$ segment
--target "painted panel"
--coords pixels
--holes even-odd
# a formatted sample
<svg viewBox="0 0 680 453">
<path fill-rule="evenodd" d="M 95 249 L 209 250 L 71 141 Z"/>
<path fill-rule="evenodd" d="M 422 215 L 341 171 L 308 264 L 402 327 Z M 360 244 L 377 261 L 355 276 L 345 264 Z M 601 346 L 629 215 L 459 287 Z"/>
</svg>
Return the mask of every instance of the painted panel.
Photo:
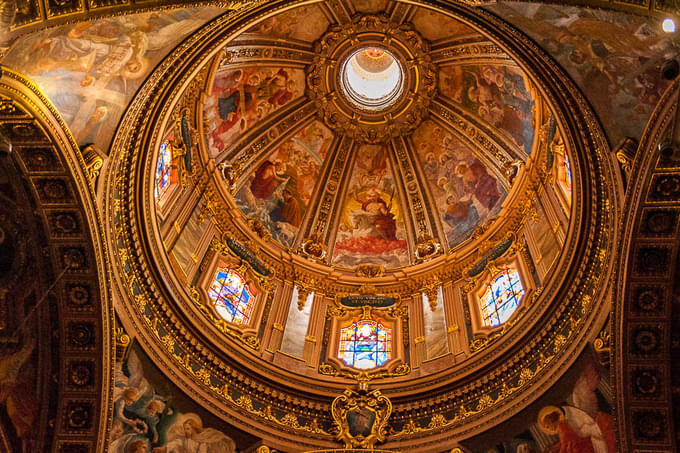
<svg viewBox="0 0 680 453">
<path fill-rule="evenodd" d="M 308 293 L 303 310 L 298 310 L 298 289 L 296 285 L 293 290 L 284 332 L 280 349 L 280 351 L 295 357 L 302 358 L 303 356 L 304 347 L 313 301 L 314 293 Z"/>
<path fill-rule="evenodd" d="M 459 104 L 485 121 L 490 125 L 499 128 L 504 132 L 529 154 L 533 145 L 534 133 L 532 108 L 535 103 L 529 91 L 529 83 L 524 73 L 518 68 L 510 66 L 490 65 L 456 65 L 442 67 L 440 74 L 440 88 L 442 95 Z"/>
<path fill-rule="evenodd" d="M 649 19 L 639 16 L 609 11 L 573 7 L 504 2 L 487 7 L 528 34 L 560 63 L 584 93 L 594 108 L 608 135 L 611 144 L 615 145 L 624 137 L 640 137 L 652 111 L 668 84 L 661 76 L 660 67 L 666 59 L 676 57 L 680 50 L 680 37 L 664 34 L 657 18 Z"/>
<path fill-rule="evenodd" d="M 437 304 L 434 312 L 430 307 L 428 297 L 424 294 L 422 295 L 423 307 L 423 316 L 426 352 L 426 360 L 430 360 L 449 353 L 443 294 L 443 290 L 441 286 L 437 290 L 436 300 Z"/>
<path fill-rule="evenodd" d="M 244 451 L 257 443 L 258 439 L 225 423 L 206 411 L 185 395 L 151 362 L 138 345 L 134 343 L 126 357 L 116 363 L 114 395 L 113 399 L 114 415 L 109 448 L 110 453 L 169 452 L 183 452 L 192 453 L 207 452 L 234 453 L 238 451 Z"/>
<path fill-rule="evenodd" d="M 387 157 L 387 149 L 382 145 L 362 145 L 357 151 L 353 171 L 342 207 L 334 251 L 333 264 L 350 267 L 367 263 L 380 264 L 390 268 L 408 265 L 408 252 L 404 222 L 403 208 Z"/>
<path fill-rule="evenodd" d="M 244 214 L 259 218 L 272 234 L 273 238 L 287 247 L 292 245 L 308 206 L 322 166 L 332 140 L 332 134 L 325 126 L 318 122 L 314 122 L 275 149 L 249 176 L 235 195 L 235 201 Z"/>
<path fill-rule="evenodd" d="M 319 7 L 315 5 L 311 5 L 293 9 L 270 18 L 249 29 L 243 37 L 247 38 L 249 34 L 255 34 L 269 39 L 273 38 L 282 40 L 289 39 L 295 39 L 310 42 L 317 41 L 329 26 L 328 20 Z"/>
<path fill-rule="evenodd" d="M 188 275 L 189 269 L 198 262 L 200 258 L 198 255 L 200 252 L 198 248 L 201 238 L 211 223 L 207 221 L 200 221 L 199 216 L 201 207 L 197 206 L 194 210 L 173 247 L 172 251 L 173 255 L 182 269 L 185 275 Z"/>
<path fill-rule="evenodd" d="M 232 69 L 228 66 L 220 68 L 215 76 L 213 85 L 204 105 L 204 117 L 207 122 L 207 137 L 210 156 L 215 156 L 232 145 L 240 136 L 252 128 L 254 124 L 267 119 L 272 114 L 291 101 L 301 96 L 305 86 L 304 70 L 276 67 L 243 67 Z"/>
<path fill-rule="evenodd" d="M 560 252 L 561 248 L 553 230 L 553 226 L 544 209 L 540 202 L 535 204 L 537 214 L 539 220 L 536 224 L 532 221 L 527 221 L 527 227 L 531 228 L 536 239 L 540 255 L 539 257 L 534 257 L 537 264 L 542 261 L 545 261 L 546 270 L 552 267 Z"/>
<path fill-rule="evenodd" d="M 184 9 L 161 13 L 144 13 L 66 25 L 43 31 L 20 40 L 8 53 L 3 64 L 27 75 L 39 86 L 59 111 L 80 145 L 93 143 L 104 150 L 108 149 L 117 125 L 128 103 L 151 71 L 176 45 L 197 28 L 224 11 L 220 8 L 207 7 Z"/>
<path fill-rule="evenodd" d="M 497 214 L 507 193 L 500 183 L 466 146 L 451 134 L 431 121 L 426 121 L 413 133 L 413 140 L 419 160 L 434 200 L 434 205 L 439 207 L 443 227 L 450 247 L 454 247 L 467 239 L 476 226 Z"/>
</svg>

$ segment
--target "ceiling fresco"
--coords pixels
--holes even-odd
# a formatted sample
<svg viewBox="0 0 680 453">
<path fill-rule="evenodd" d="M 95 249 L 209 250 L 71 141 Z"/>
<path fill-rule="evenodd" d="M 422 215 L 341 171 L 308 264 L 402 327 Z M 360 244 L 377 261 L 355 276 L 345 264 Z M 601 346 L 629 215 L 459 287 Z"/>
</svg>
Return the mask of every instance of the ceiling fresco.
<svg viewBox="0 0 680 453">
<path fill-rule="evenodd" d="M 312 42 L 318 39 L 326 30 L 330 24 L 328 17 L 320 7 L 316 5 L 295 8 L 275 16 L 256 25 L 249 29 L 240 36 L 239 39 L 248 39 L 249 37 L 256 36 L 269 39 L 278 39 L 282 40 L 291 39 L 308 42 Z"/>
<path fill-rule="evenodd" d="M 234 196 L 239 207 L 246 215 L 255 216 L 268 228 L 274 238 L 286 246 L 291 246 L 301 226 L 314 191 L 319 183 L 320 170 L 324 163 L 329 150 L 332 134 L 322 123 L 315 121 L 298 132 L 268 155 L 246 179 Z"/>
<path fill-rule="evenodd" d="M 505 2 L 485 7 L 526 32 L 561 64 L 584 92 L 598 114 L 613 146 L 617 146 L 624 137 L 640 138 L 645 124 L 668 84 L 668 80 L 662 79 L 660 68 L 664 61 L 678 54 L 680 42 L 676 36 L 666 34 L 652 21 L 643 17 L 602 10 L 512 2 Z"/>
<path fill-rule="evenodd" d="M 389 269 L 416 263 L 416 243 L 428 234 L 451 250 L 465 241 L 476 227 L 497 215 L 510 187 L 507 180 L 496 180 L 513 165 L 510 155 L 525 160 L 534 147 L 536 91 L 522 71 L 504 52 L 486 55 L 468 46 L 488 46 L 488 40 L 470 27 L 448 16 L 415 6 L 399 11 L 395 3 L 370 1 L 347 4 L 356 14 L 354 27 L 370 27 L 370 22 L 403 13 L 401 30 L 409 30 L 424 48 L 437 47 L 436 57 L 445 59 L 437 74 L 418 73 L 418 77 L 429 77 L 418 82 L 404 68 L 409 65 L 377 41 L 368 50 L 356 51 L 346 64 L 351 71 L 340 74 L 326 94 L 318 94 L 316 73 L 309 73 L 311 65 L 324 65 L 324 58 L 315 57 L 311 49 L 340 45 L 338 14 L 330 5 L 316 4 L 290 9 L 249 28 L 225 48 L 225 56 L 213 76 L 203 107 L 203 126 L 209 154 L 220 165 L 236 165 L 234 201 L 247 218 L 257 218 L 283 248 L 296 247 L 315 231 L 324 234 L 330 263 L 347 269 L 362 264 L 382 265 Z M 369 124 L 380 124 L 379 114 L 394 103 L 405 107 L 388 115 L 413 115 L 407 122 L 412 131 L 429 114 L 425 103 L 410 112 L 398 99 L 415 83 L 436 83 L 433 96 L 438 105 L 437 116 L 457 115 L 495 141 L 498 150 L 491 152 L 484 143 L 467 140 L 465 146 L 458 138 L 428 120 L 402 143 L 391 143 L 389 128 L 380 132 L 382 138 L 370 139 Z M 333 213 L 321 228 L 318 223 L 320 203 L 314 195 L 324 187 L 315 187 L 316 179 L 329 171 L 338 177 L 333 203 L 325 206 Z M 341 132 L 358 124 L 370 146 L 357 142 L 348 162 L 338 163 Z M 343 103 L 339 111 L 325 110 L 317 121 L 288 139 L 290 128 L 311 113 L 309 98 L 321 106 Z M 365 91 L 389 75 L 396 86 L 383 101 Z M 417 186 L 405 181 L 414 171 L 417 159 L 424 173 Z M 358 109 L 364 116 L 338 123 L 336 116 L 349 115 L 348 109 Z M 387 58 L 392 64 L 384 75 L 378 62 Z M 407 160 L 394 154 L 404 145 L 407 149 Z M 478 55 L 474 61 L 459 57 L 469 52 Z M 365 98 L 370 100 L 372 107 L 360 107 Z M 408 206 L 419 206 L 421 213 L 412 212 Z M 264 133 L 270 143 L 262 150 Z M 427 219 L 423 213 L 440 211 Z M 497 162 L 500 153 L 508 156 Z"/>
<path fill-rule="evenodd" d="M 440 207 L 439 211 L 449 247 L 454 247 L 466 239 L 474 228 L 499 212 L 503 201 L 507 195 L 507 191 L 479 160 L 467 146 L 445 129 L 431 121 L 426 121 L 413 133 L 413 142 L 435 204 Z"/>
<path fill-rule="evenodd" d="M 303 94 L 305 84 L 303 70 L 279 67 L 244 67 L 233 69 L 229 67 L 218 69 L 210 94 L 205 103 L 204 116 L 209 125 L 208 144 L 212 156 L 216 156 L 227 148 L 255 125 Z"/>
<path fill-rule="evenodd" d="M 219 8 L 193 8 L 157 13 L 140 13 L 135 15 L 109 18 L 62 26 L 36 33 L 16 43 L 7 54 L 2 63 L 27 75 L 38 85 L 57 108 L 69 127 L 79 145 L 94 144 L 103 150 L 108 150 L 117 126 L 128 104 L 142 83 L 160 61 L 189 34 L 225 10 Z"/>
<path fill-rule="evenodd" d="M 510 66 L 492 65 L 456 65 L 442 67 L 440 75 L 440 90 L 442 95 L 463 106 L 469 111 L 477 115 L 491 126 L 498 128 L 513 139 L 515 143 L 524 149 L 526 154 L 530 154 L 535 133 L 533 125 L 532 107 L 534 102 L 531 95 L 529 82 L 519 68 Z"/>
<path fill-rule="evenodd" d="M 408 264 L 408 250 L 404 220 L 404 205 L 397 188 L 389 160 L 387 148 L 383 145 L 363 145 L 358 148 L 346 195 L 339 213 L 338 233 L 335 239 L 332 263 L 340 266 L 349 267 L 367 263 L 383 265 L 387 267 L 398 267 Z"/>
<path fill-rule="evenodd" d="M 453 40 L 463 38 L 482 38 L 482 36 L 463 23 L 434 11 L 422 8 L 416 8 L 410 19 L 410 21 L 423 37 L 435 44 L 440 40 Z"/>
</svg>

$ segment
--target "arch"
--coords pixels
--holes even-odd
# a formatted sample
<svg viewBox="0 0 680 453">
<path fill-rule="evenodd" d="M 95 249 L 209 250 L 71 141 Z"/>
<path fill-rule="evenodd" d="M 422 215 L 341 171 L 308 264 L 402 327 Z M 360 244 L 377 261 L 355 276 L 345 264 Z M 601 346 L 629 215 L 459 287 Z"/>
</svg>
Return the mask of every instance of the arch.
<svg viewBox="0 0 680 453">
<path fill-rule="evenodd" d="M 37 444 L 25 451 L 63 451 L 88 445 L 98 452 L 108 448 L 114 356 L 115 331 L 109 281 L 109 266 L 103 239 L 99 213 L 95 205 L 94 183 L 102 160 L 88 154 L 88 164 L 57 111 L 34 84 L 22 75 L 3 67 L 0 76 L 0 119 L 2 134 L 11 148 L 0 153 L 4 165 L 12 168 L 16 193 L 24 192 L 31 205 L 28 213 L 18 204 L 14 214 L 25 216 L 25 227 L 30 230 L 17 244 L 43 246 L 28 265 L 40 268 L 23 277 L 23 286 L 28 287 L 37 283 L 31 299 L 36 303 L 30 311 L 20 312 L 19 324 L 12 320 L 5 326 L 12 333 L 22 330 L 20 343 L 31 336 L 24 333 L 36 321 L 40 341 L 34 345 L 35 353 L 26 360 L 44 368 L 38 370 L 46 379 L 38 394 L 46 396 L 35 410 L 56 422 L 51 428 L 39 420 L 29 428 Z M 23 348 L 13 358 L 20 361 Z M 53 357 L 57 364 L 49 365 L 48 357 Z M 33 253 L 26 249 L 26 259 Z M 15 433 L 20 425 L 14 423 Z"/>
<path fill-rule="evenodd" d="M 678 300 L 680 276 L 680 231 L 677 227 L 680 213 L 680 156 L 678 145 L 680 138 L 680 124 L 678 120 L 678 109 L 680 101 L 680 80 L 676 79 L 664 94 L 648 123 L 635 156 L 628 178 L 629 184 L 626 193 L 623 236 L 632 239 L 623 243 L 620 249 L 617 284 L 614 299 L 622 303 L 615 304 L 611 329 L 613 363 L 611 367 L 615 389 L 619 451 L 640 451 L 652 448 L 667 451 L 677 451 L 677 438 L 673 435 L 678 427 L 677 396 L 673 393 L 672 384 L 680 373 L 677 358 L 679 351 L 673 340 L 678 328 Z"/>
</svg>

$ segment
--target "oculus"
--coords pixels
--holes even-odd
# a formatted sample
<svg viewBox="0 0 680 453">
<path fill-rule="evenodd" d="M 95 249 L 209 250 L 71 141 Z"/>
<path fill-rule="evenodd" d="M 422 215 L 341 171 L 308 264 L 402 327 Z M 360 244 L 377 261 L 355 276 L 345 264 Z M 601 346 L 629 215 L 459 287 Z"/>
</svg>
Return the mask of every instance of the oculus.
<svg viewBox="0 0 680 453">
<path fill-rule="evenodd" d="M 388 50 L 377 47 L 368 47 L 357 50 L 347 59 L 342 68 L 342 86 L 345 93 L 352 102 L 363 108 L 371 110 L 379 110 L 388 106 L 398 97 L 402 90 L 403 86 L 404 73 L 398 61 Z"/>
</svg>

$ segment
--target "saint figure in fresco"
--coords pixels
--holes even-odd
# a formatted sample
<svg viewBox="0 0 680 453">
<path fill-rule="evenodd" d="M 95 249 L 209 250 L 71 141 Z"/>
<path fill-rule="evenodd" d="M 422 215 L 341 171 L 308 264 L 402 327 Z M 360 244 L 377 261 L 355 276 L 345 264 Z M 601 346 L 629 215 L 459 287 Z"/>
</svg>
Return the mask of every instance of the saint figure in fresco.
<svg viewBox="0 0 680 453">
<path fill-rule="evenodd" d="M 447 205 L 444 219 L 447 224 L 449 224 L 456 234 L 465 232 L 476 225 L 479 221 L 480 217 L 476 208 L 471 200 L 458 200 L 453 196 L 449 196 L 447 199 Z"/>
<path fill-rule="evenodd" d="M 475 198 L 488 210 L 492 209 L 500 199 L 501 195 L 498 189 L 496 180 L 487 171 L 481 162 L 475 159 L 472 163 L 460 162 L 456 165 L 455 176 L 461 179 L 465 193 L 474 194 Z"/>
<path fill-rule="evenodd" d="M 551 447 L 551 451 L 562 453 L 616 453 L 616 444 L 612 418 L 610 414 L 601 410 L 599 400 L 595 391 L 599 384 L 601 378 L 595 363 L 589 362 L 574 387 L 571 397 L 572 405 L 564 405 L 560 407 L 548 406 L 541 410 L 538 417 L 538 424 L 540 429 L 547 433 L 559 435 L 559 442 Z"/>
<path fill-rule="evenodd" d="M 282 176 L 284 165 L 281 161 L 277 160 L 273 162 L 267 160 L 258 167 L 250 184 L 250 188 L 252 193 L 257 199 L 264 200 L 270 197 L 278 185 L 285 180 Z"/>
<path fill-rule="evenodd" d="M 272 219 L 288 223 L 299 228 L 302 221 L 302 211 L 300 202 L 296 197 L 293 188 L 287 186 L 282 193 L 282 199 L 279 203 L 279 207 L 272 212 Z"/>
<path fill-rule="evenodd" d="M 204 428 L 202 421 L 199 415 L 194 413 L 186 413 L 180 415 L 168 430 L 168 442 L 163 446 L 154 448 L 152 453 L 205 453 L 209 452 L 214 453 L 236 453 L 236 448 L 235 442 L 229 437 L 223 433 L 213 428 Z"/>
<path fill-rule="evenodd" d="M 381 197 L 379 191 L 374 188 L 367 192 L 366 197 L 362 202 L 357 196 L 357 201 L 361 202 L 363 211 L 367 213 L 372 217 L 372 221 L 379 238 L 386 240 L 393 241 L 397 240 L 396 233 L 396 220 L 394 215 L 391 211 L 393 198 L 391 198 L 389 204 Z"/>
</svg>

